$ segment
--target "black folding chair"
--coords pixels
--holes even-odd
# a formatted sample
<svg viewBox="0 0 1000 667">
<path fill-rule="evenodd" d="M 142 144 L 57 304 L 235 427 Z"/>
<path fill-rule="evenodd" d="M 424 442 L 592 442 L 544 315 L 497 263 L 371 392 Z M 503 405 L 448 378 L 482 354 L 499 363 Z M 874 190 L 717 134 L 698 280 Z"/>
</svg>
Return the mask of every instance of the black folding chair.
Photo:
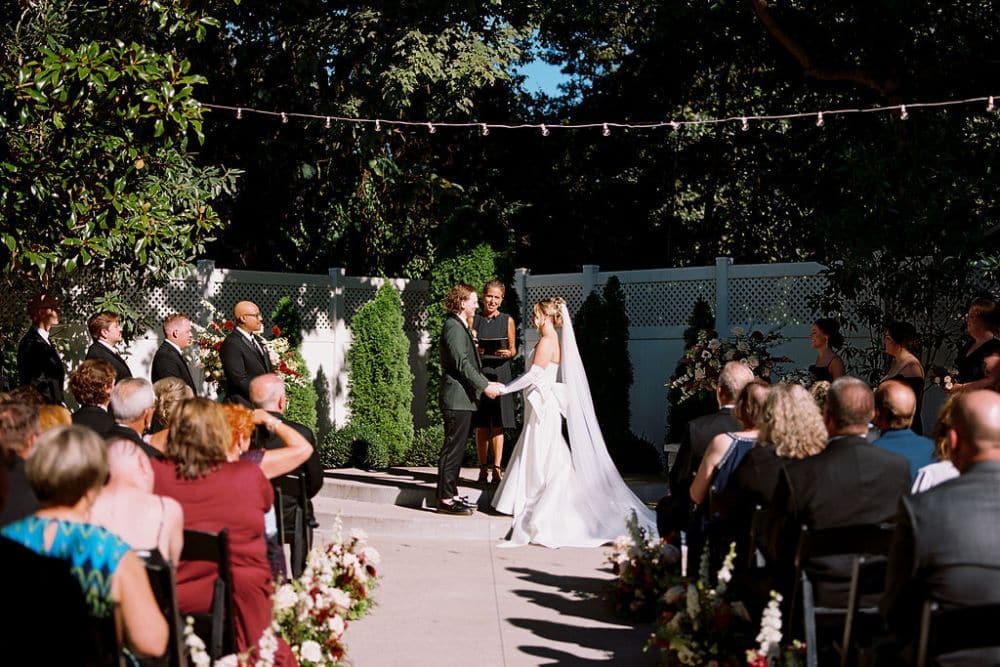
<svg viewBox="0 0 1000 667">
<path fill-rule="evenodd" d="M 933 663 L 928 660 L 947 654 L 973 649 L 996 648 L 1000 651 L 1000 604 L 996 604 L 941 610 L 936 602 L 927 600 L 923 605 L 920 632 L 917 649 L 917 667 L 924 667 Z"/>
<path fill-rule="evenodd" d="M 305 477 L 303 474 L 287 474 L 272 480 L 275 491 L 275 506 L 278 517 L 278 528 L 282 544 L 291 544 L 291 573 L 294 578 L 301 575 L 305 567 L 308 552 L 312 545 L 313 531 L 309 521 L 309 502 Z"/>
<path fill-rule="evenodd" d="M 121 649 L 114 616 L 110 615 L 104 618 L 90 617 L 89 620 L 91 631 L 95 640 L 94 645 L 96 653 L 95 658 L 99 664 L 115 667 L 126 667 L 125 657 Z"/>
<path fill-rule="evenodd" d="M 147 658 L 139 660 L 142 667 L 187 667 L 186 653 L 183 641 L 183 629 L 177 604 L 175 574 L 173 566 L 161 557 L 157 557 L 148 551 L 136 551 L 137 555 L 143 560 L 153 594 L 169 628 L 169 636 L 167 648 L 163 655 L 158 658 Z"/>
<path fill-rule="evenodd" d="M 184 543 L 181 557 L 181 561 L 207 561 L 217 564 L 218 575 L 214 585 L 211 609 L 210 613 L 192 614 L 195 632 L 205 640 L 208 653 L 213 660 L 236 651 L 233 598 L 233 583 L 228 540 L 228 528 L 216 533 L 194 530 L 184 530 Z"/>
<path fill-rule="evenodd" d="M 865 524 L 817 530 L 802 526 L 795 561 L 795 585 L 790 610 L 795 613 L 797 601 L 801 603 L 807 654 L 807 666 L 812 667 L 818 665 L 819 656 L 817 642 L 817 617 L 823 617 L 825 622 L 843 622 L 840 650 L 840 666 L 846 667 L 850 660 L 852 642 L 859 615 L 878 618 L 878 607 L 860 607 L 861 596 L 883 592 L 885 587 L 886 561 L 894 528 L 887 524 Z M 834 556 L 847 556 L 851 558 L 850 585 L 846 606 L 842 607 L 816 605 L 815 586 L 823 575 L 809 569 L 810 560 Z"/>
</svg>

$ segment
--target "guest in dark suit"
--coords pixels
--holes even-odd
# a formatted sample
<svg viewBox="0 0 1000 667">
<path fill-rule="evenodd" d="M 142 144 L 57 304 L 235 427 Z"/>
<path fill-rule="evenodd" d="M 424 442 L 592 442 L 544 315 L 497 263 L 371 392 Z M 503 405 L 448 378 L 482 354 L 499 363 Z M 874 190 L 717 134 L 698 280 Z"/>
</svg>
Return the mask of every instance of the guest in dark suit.
<svg viewBox="0 0 1000 667">
<path fill-rule="evenodd" d="M 460 515 L 472 514 L 472 508 L 456 497 L 458 481 L 465 444 L 469 436 L 473 414 L 477 409 L 477 402 L 483 394 L 496 398 L 498 383 L 490 383 L 481 370 L 481 363 L 468 326 L 478 307 L 478 298 L 474 288 L 466 284 L 458 284 L 451 289 L 445 300 L 445 307 L 448 312 L 442 328 L 440 343 L 442 378 L 440 392 L 440 402 L 444 420 L 445 438 L 438 463 L 437 507 L 439 512 Z"/>
<path fill-rule="evenodd" d="M 103 359 L 90 359 L 84 361 L 71 373 L 69 382 L 70 390 L 81 406 L 72 416 L 73 423 L 91 428 L 102 437 L 106 437 L 111 428 L 115 425 L 115 421 L 109 411 L 109 405 L 116 378 L 116 373 L 111 363 Z"/>
<path fill-rule="evenodd" d="M 262 330 L 262 320 L 259 306 L 249 301 L 241 301 L 234 306 L 235 330 L 226 337 L 219 350 L 220 358 L 226 378 L 227 398 L 251 406 L 249 391 L 250 382 L 257 376 L 272 372 L 272 362 L 259 334 Z"/>
<path fill-rule="evenodd" d="M 908 493 L 910 486 L 909 464 L 902 456 L 873 446 L 864 438 L 873 413 L 874 399 L 872 390 L 861 380 L 845 376 L 832 383 L 828 395 L 824 419 L 830 438 L 825 450 L 813 456 L 787 462 L 779 476 L 767 522 L 767 541 L 762 547 L 782 593 L 791 593 L 792 566 L 801 525 L 819 529 L 884 522 L 892 519 L 901 497 Z M 809 565 L 823 574 L 816 588 L 817 599 L 841 606 L 845 602 L 849 577 L 848 562 L 840 558 Z"/>
<path fill-rule="evenodd" d="M 129 378 L 118 383 L 112 391 L 110 405 L 116 423 L 109 431 L 105 437 L 109 442 L 118 438 L 123 438 L 131 441 L 143 450 L 151 459 L 165 459 L 164 454 L 145 441 L 142 437 L 150 427 L 154 411 L 155 396 L 152 384 L 143 378 Z"/>
<path fill-rule="evenodd" d="M 154 356 L 151 371 L 151 379 L 154 384 L 159 380 L 166 377 L 176 377 L 184 381 L 196 396 L 197 392 L 190 368 L 182 353 L 192 343 L 192 329 L 190 320 L 185 314 L 175 313 L 166 317 L 163 323 L 163 328 L 165 339 Z"/>
<path fill-rule="evenodd" d="M 719 411 L 690 420 L 684 434 L 673 465 L 669 474 L 669 495 L 662 499 L 657 506 L 657 522 L 660 535 L 665 536 L 676 531 L 685 529 L 688 521 L 690 501 L 689 496 L 691 483 L 710 442 L 719 434 L 740 430 L 740 425 L 732 413 L 734 403 L 744 388 L 754 377 L 749 367 L 741 362 L 735 361 L 726 364 L 720 373 L 716 393 Z"/>
<path fill-rule="evenodd" d="M 911 388 L 906 384 L 897 380 L 887 380 L 880 385 L 875 392 L 875 412 L 874 425 L 882 435 L 872 443 L 876 446 L 899 454 L 908 460 L 910 465 L 911 483 L 920 469 L 932 463 L 934 459 L 934 443 L 928 438 L 917 434 L 910 428 L 916 409 L 916 397 Z"/>
<path fill-rule="evenodd" d="M 59 304 L 52 296 L 43 293 L 29 303 L 28 311 L 32 321 L 32 325 L 20 341 L 17 354 L 20 386 L 33 386 L 42 396 L 47 404 L 62 404 L 64 400 L 63 386 L 65 379 L 65 371 L 60 355 L 51 342 L 49 337 L 51 328 L 59 323 Z"/>
<path fill-rule="evenodd" d="M 132 373 L 124 359 L 119 355 L 114 346 L 122 341 L 122 332 L 118 315 L 108 311 L 103 311 L 91 317 L 88 321 L 88 330 L 93 341 L 86 354 L 86 359 L 102 359 L 109 362 L 114 369 L 116 376 L 116 382 L 132 377 Z"/>
<path fill-rule="evenodd" d="M 25 467 L 25 462 L 33 447 L 40 432 L 37 407 L 15 402 L 0 403 L 0 466 L 5 470 L 7 479 L 7 503 L 0 512 L 0 527 L 30 515 L 39 509 L 39 502 L 28 480 Z"/>
<path fill-rule="evenodd" d="M 987 390 L 978 390 L 959 396 L 953 414 L 954 422 L 948 433 L 952 459 L 961 475 L 921 493 L 901 499 L 895 535 L 890 554 L 887 585 L 881 607 L 890 627 L 904 643 L 918 633 L 921 605 L 925 598 L 936 599 L 944 609 L 1000 603 L 1000 532 L 994 529 L 1000 509 L 1000 394 Z M 963 653 L 964 664 L 1000 664 L 1000 649 L 983 649 L 974 656 Z"/>
<path fill-rule="evenodd" d="M 312 431 L 304 425 L 285 419 L 284 414 L 288 404 L 284 382 L 278 375 L 271 373 L 256 377 L 250 384 L 250 396 L 255 408 L 262 409 L 300 433 L 313 447 L 313 451 L 308 460 L 296 469 L 292 474 L 303 475 L 305 479 L 308 498 L 314 497 L 322 488 L 324 481 L 323 471 L 318 452 L 315 447 L 315 437 Z M 285 442 L 265 425 L 260 425 L 255 428 L 253 447 L 269 450 L 286 448 Z M 290 503 L 288 509 L 292 515 L 295 509 Z M 312 520 L 311 502 L 309 504 L 309 519 Z M 286 526 L 292 527 L 287 521 Z"/>
</svg>

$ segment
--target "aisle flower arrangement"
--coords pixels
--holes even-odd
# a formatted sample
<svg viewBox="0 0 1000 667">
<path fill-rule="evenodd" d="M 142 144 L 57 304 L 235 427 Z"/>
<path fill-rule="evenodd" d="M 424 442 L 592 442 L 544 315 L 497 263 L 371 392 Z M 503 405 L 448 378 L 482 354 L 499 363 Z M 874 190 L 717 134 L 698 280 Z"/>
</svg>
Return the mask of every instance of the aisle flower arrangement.
<svg viewBox="0 0 1000 667">
<path fill-rule="evenodd" d="M 662 597 L 662 610 L 654 631 L 646 645 L 646 649 L 654 648 L 660 651 L 660 658 L 666 664 L 701 665 L 712 663 L 719 665 L 738 665 L 745 661 L 747 647 L 751 645 L 751 623 L 749 614 L 741 602 L 728 599 L 728 584 L 731 579 L 736 554 L 734 542 L 717 575 L 717 584 L 713 589 L 709 580 L 708 548 L 704 550 L 697 581 L 677 585 L 666 591 Z"/>
<path fill-rule="evenodd" d="M 272 598 L 273 622 L 259 640 L 260 654 L 256 657 L 251 654 L 227 656 L 215 662 L 215 667 L 235 666 L 272 667 L 279 636 L 287 643 L 302 667 L 329 667 L 340 664 L 346 652 L 343 636 L 349 622 L 360 618 L 369 612 L 373 604 L 370 593 L 377 584 L 377 568 L 380 561 L 380 553 L 368 544 L 364 533 L 356 529 L 345 539 L 339 515 L 335 521 L 333 539 L 327 544 L 314 547 L 307 556 L 306 566 L 301 576 L 278 586 Z M 206 667 L 212 664 L 206 652 L 204 642 L 194 633 L 190 617 L 184 635 L 193 665 Z"/>
<path fill-rule="evenodd" d="M 649 535 L 638 523 L 636 514 L 633 510 L 627 524 L 629 534 L 618 537 L 612 544 L 612 549 L 607 558 L 617 578 L 612 593 L 612 602 L 617 613 L 626 618 L 638 620 L 652 620 L 657 612 L 660 595 L 680 581 L 680 552 L 675 546 Z"/>
<path fill-rule="evenodd" d="M 208 310 L 212 318 L 205 327 L 192 322 L 192 326 L 197 332 L 194 341 L 203 368 L 205 381 L 216 386 L 217 391 L 222 392 L 225 387 L 225 376 L 219 352 L 222 344 L 226 337 L 235 330 L 235 322 L 226 318 L 209 302 L 203 300 L 202 305 Z M 308 374 L 300 359 L 296 358 L 288 342 L 279 327 L 275 326 L 271 329 L 272 339 L 261 339 L 275 373 L 282 377 L 286 384 L 304 385 L 308 383 Z"/>
<path fill-rule="evenodd" d="M 715 331 L 705 330 L 699 331 L 694 345 L 687 349 L 679 362 L 675 376 L 667 386 L 680 391 L 678 404 L 700 394 L 714 392 L 723 366 L 730 361 L 743 361 L 758 377 L 769 379 L 777 365 L 791 361 L 786 357 L 772 355 L 771 348 L 787 339 L 774 330 L 766 334 L 759 331 L 748 333 L 739 327 L 732 329 L 730 338 L 721 338 Z"/>
<path fill-rule="evenodd" d="M 804 664 L 806 648 L 805 644 L 798 640 L 794 640 L 788 645 L 782 646 L 782 617 L 780 607 L 783 597 L 775 591 L 771 591 L 771 599 L 763 613 L 759 632 L 756 638 L 758 645 L 756 649 L 751 649 L 746 652 L 746 662 L 748 667 L 797 667 Z"/>
</svg>

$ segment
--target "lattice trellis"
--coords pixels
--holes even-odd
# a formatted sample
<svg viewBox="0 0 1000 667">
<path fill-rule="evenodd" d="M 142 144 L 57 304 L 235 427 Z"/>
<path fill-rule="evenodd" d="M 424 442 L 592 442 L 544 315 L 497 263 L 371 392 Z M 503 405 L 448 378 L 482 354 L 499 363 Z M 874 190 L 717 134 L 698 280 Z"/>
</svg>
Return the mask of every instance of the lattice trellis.
<svg viewBox="0 0 1000 667">
<path fill-rule="evenodd" d="M 657 281 L 621 283 L 625 295 L 627 312 L 631 326 L 639 327 L 652 326 L 685 326 L 699 297 L 711 304 L 715 302 L 715 285 L 713 281 L 705 280 L 689 280 L 685 281 Z"/>
<path fill-rule="evenodd" d="M 286 296 L 291 298 L 298 308 L 305 328 L 313 330 L 327 330 L 331 328 L 329 313 L 330 288 L 325 284 L 301 284 L 297 285 L 256 282 L 230 281 L 215 282 L 214 296 L 210 299 L 212 303 L 223 315 L 230 316 L 233 307 L 238 301 L 245 300 L 253 301 L 259 306 L 267 327 L 271 325 L 269 318 L 281 298 Z"/>
<path fill-rule="evenodd" d="M 130 295 L 130 302 L 155 331 L 166 316 L 173 313 L 183 313 L 192 318 L 197 318 L 202 310 L 201 302 L 203 298 L 203 285 L 198 281 L 176 280 L 165 285 Z"/>
<path fill-rule="evenodd" d="M 734 324 L 752 324 L 756 323 L 785 324 L 807 324 L 815 318 L 814 313 L 808 302 L 810 296 L 822 292 L 826 285 L 825 278 L 821 276 L 787 276 L 783 277 L 762 277 L 729 279 L 729 323 Z"/>
<path fill-rule="evenodd" d="M 408 331 L 419 331 L 425 327 L 427 319 L 427 306 L 428 290 L 409 287 L 401 292 L 404 322 L 404 329 Z M 345 287 L 344 292 L 344 312 L 342 316 L 349 327 L 355 313 L 365 304 L 375 298 L 378 287 L 371 285 L 365 285 L 357 287 Z"/>
<path fill-rule="evenodd" d="M 529 326 L 532 319 L 531 309 L 536 302 L 549 297 L 560 296 L 566 301 L 567 309 L 571 315 L 575 315 L 583 303 L 582 288 L 579 284 L 567 284 L 565 285 L 528 285 L 527 290 L 527 297 L 522 302 L 523 309 L 522 314 L 522 321 Z"/>
</svg>

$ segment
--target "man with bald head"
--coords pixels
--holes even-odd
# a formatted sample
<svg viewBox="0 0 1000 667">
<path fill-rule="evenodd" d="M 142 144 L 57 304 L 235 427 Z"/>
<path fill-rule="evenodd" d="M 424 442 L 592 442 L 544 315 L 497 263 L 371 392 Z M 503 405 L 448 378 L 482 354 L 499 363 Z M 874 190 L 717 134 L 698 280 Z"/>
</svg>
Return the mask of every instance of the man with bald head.
<svg viewBox="0 0 1000 667">
<path fill-rule="evenodd" d="M 767 523 L 765 550 L 769 566 L 773 566 L 782 594 L 791 594 L 794 557 L 801 526 L 817 529 L 885 522 L 892 519 L 901 497 L 908 493 L 910 486 L 909 464 L 902 456 L 874 446 L 864 438 L 875 409 L 873 391 L 862 380 L 844 376 L 833 382 L 828 392 L 824 420 L 829 436 L 826 448 L 814 456 L 788 461 L 780 473 Z M 846 602 L 850 561 L 831 559 L 820 564 L 824 575 L 816 585 L 817 603 L 841 606 Z"/>
<path fill-rule="evenodd" d="M 916 409 L 916 397 L 912 389 L 906 384 L 897 380 L 887 380 L 878 387 L 874 394 L 875 414 L 873 422 L 882 435 L 872 443 L 876 446 L 899 454 L 908 460 L 910 467 L 911 481 L 915 478 L 919 469 L 933 463 L 934 444 L 929 438 L 917 434 L 910 428 Z"/>
<path fill-rule="evenodd" d="M 261 311 L 257 305 L 249 301 L 240 301 L 235 305 L 233 314 L 236 327 L 224 340 L 219 350 L 220 358 L 226 378 L 227 392 L 227 399 L 251 407 L 249 388 L 251 381 L 257 376 L 269 373 L 273 370 L 269 355 L 260 336 L 263 326 Z"/>
<path fill-rule="evenodd" d="M 917 635 L 921 603 L 928 597 L 946 608 L 1000 603 L 1000 531 L 997 526 L 1000 515 L 1000 394 L 989 390 L 978 390 L 960 396 L 956 400 L 952 426 L 948 433 L 952 460 L 961 475 L 921 493 L 901 499 L 890 559 L 886 592 L 881 607 L 890 627 L 904 643 Z M 962 664 L 1000 664 L 1000 650 L 987 649 L 992 652 L 967 657 L 973 661 Z"/>
</svg>

